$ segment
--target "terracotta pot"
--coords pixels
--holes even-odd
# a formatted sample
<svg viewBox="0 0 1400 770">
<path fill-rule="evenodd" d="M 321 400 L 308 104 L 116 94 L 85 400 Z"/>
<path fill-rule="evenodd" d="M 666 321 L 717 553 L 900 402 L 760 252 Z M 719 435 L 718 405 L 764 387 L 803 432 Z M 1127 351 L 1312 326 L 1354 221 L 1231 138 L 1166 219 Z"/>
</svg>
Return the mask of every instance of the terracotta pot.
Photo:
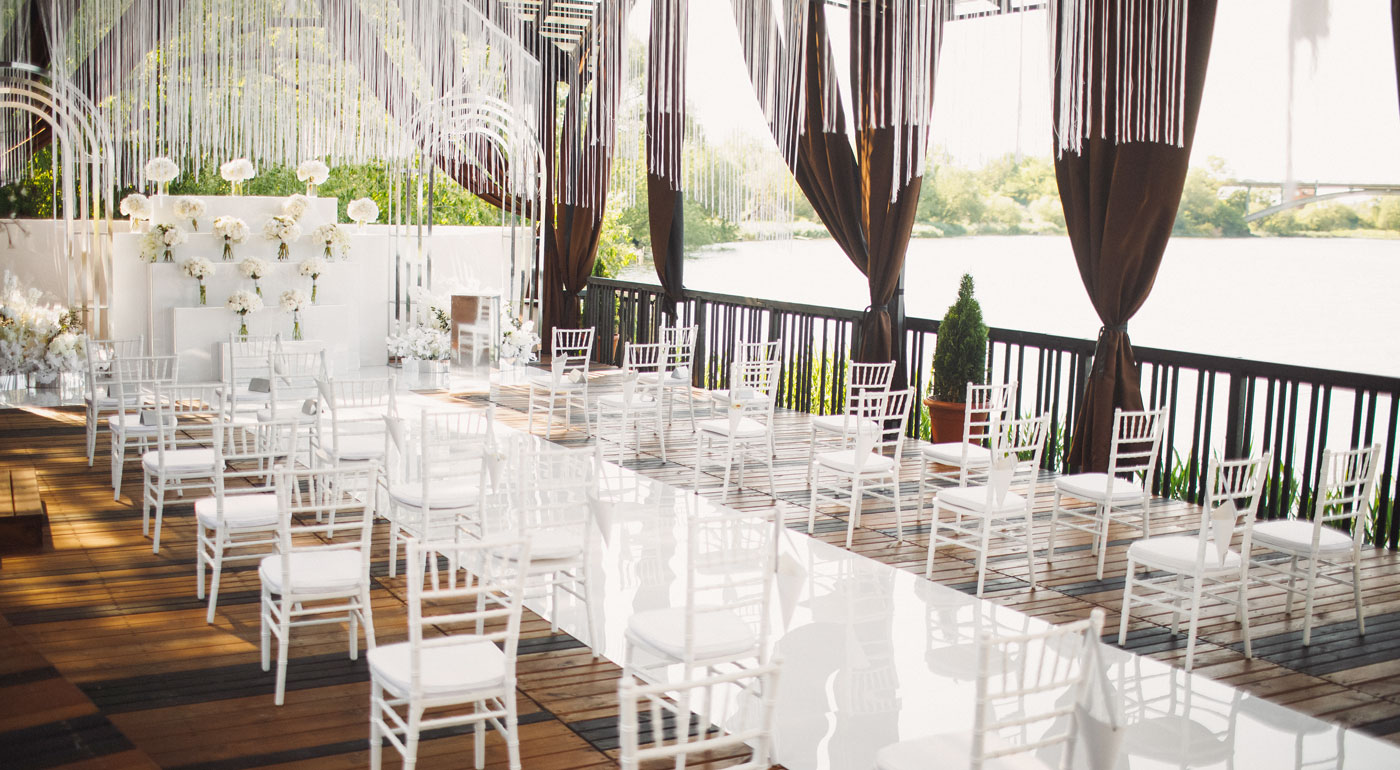
<svg viewBox="0 0 1400 770">
<path fill-rule="evenodd" d="M 937 401 L 931 398 L 927 398 L 922 401 L 928 409 L 930 422 L 930 440 L 934 443 L 957 443 L 963 441 L 963 436 L 965 404 L 957 402 L 947 402 Z"/>
</svg>

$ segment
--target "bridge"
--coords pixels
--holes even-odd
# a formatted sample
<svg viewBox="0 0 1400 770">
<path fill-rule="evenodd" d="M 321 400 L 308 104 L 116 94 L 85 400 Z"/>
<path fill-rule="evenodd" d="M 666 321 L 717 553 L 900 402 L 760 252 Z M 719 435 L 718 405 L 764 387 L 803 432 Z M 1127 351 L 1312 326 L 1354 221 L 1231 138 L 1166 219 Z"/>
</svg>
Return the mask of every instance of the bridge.
<svg viewBox="0 0 1400 770">
<path fill-rule="evenodd" d="M 1295 196 L 1282 201 L 1282 192 L 1286 184 L 1279 182 L 1252 180 L 1231 180 L 1222 182 L 1221 187 L 1241 187 L 1251 194 L 1254 189 L 1278 189 L 1280 193 L 1280 202 L 1259 210 L 1247 213 L 1244 218 L 1246 222 L 1252 222 L 1283 211 L 1327 200 L 1358 195 L 1400 195 L 1400 184 L 1321 182 L 1294 181 Z"/>
</svg>

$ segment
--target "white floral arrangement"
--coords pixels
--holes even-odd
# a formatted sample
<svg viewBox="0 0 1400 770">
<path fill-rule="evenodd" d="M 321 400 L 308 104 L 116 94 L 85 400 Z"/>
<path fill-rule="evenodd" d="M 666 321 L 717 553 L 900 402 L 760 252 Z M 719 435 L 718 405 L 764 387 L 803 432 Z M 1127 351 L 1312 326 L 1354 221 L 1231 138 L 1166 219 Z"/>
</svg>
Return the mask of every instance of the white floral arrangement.
<svg viewBox="0 0 1400 770">
<path fill-rule="evenodd" d="M 450 335 L 446 332 L 415 325 L 406 331 L 403 339 L 407 357 L 425 360 L 448 360 L 451 355 Z"/>
<path fill-rule="evenodd" d="M 232 248 L 233 244 L 240 244 L 246 241 L 250 234 L 250 229 L 244 220 L 237 217 L 225 215 L 216 218 L 213 223 L 213 232 L 223 239 L 223 249 L 222 260 L 231 261 L 234 257 Z"/>
<path fill-rule="evenodd" d="M 411 301 L 427 309 L 426 315 L 431 319 L 432 325 L 436 327 L 439 331 L 450 332 L 451 327 L 450 316 L 450 295 L 443 295 L 435 294 L 421 287 L 415 287 L 410 293 Z"/>
<path fill-rule="evenodd" d="M 279 300 L 279 306 L 283 311 L 297 313 L 305 309 L 310 303 L 309 299 L 305 292 L 298 290 L 287 290 L 281 293 Z"/>
<path fill-rule="evenodd" d="M 342 259 L 346 258 L 350 242 L 350 238 L 341 227 L 333 223 L 328 223 L 315 228 L 312 232 L 313 240 L 323 243 L 324 247 L 323 257 L 327 260 Z"/>
<path fill-rule="evenodd" d="M 199 285 L 200 305 L 206 305 L 206 288 L 204 281 L 215 274 L 215 265 L 210 261 L 202 257 L 193 257 L 183 261 L 180 266 L 183 273 L 188 276 L 197 280 Z"/>
<path fill-rule="evenodd" d="M 302 229 L 294 218 L 284 215 L 272 216 L 264 226 L 263 234 L 266 239 L 279 241 L 278 260 L 283 262 L 288 258 L 289 252 L 288 244 L 297 240 L 301 237 Z"/>
<path fill-rule="evenodd" d="M 247 278 L 253 280 L 255 293 L 260 297 L 262 294 L 259 282 L 262 277 L 266 275 L 269 269 L 269 264 L 264 260 L 254 257 L 249 257 L 241 261 L 238 266 L 241 273 Z"/>
<path fill-rule="evenodd" d="M 6 272 L 0 294 L 0 375 L 33 375 L 39 383 L 51 384 L 64 373 L 81 371 L 85 362 L 84 340 L 76 313 L 62 306 L 42 303 L 42 292 L 36 288 L 23 289 L 17 277 Z"/>
<path fill-rule="evenodd" d="M 362 228 L 366 223 L 377 221 L 380 213 L 378 205 L 371 198 L 361 198 L 351 201 L 347 206 L 347 216 Z"/>
<path fill-rule="evenodd" d="M 535 361 L 535 352 L 541 342 L 540 337 L 534 330 L 534 321 L 524 321 L 518 317 L 508 316 L 508 322 L 507 327 L 502 336 L 499 354 L 501 358 L 523 364 Z"/>
<path fill-rule="evenodd" d="M 284 203 L 282 209 L 283 215 L 290 218 L 295 221 L 299 221 L 305 214 L 310 205 L 310 200 L 307 195 L 297 194 L 292 194 Z"/>
<path fill-rule="evenodd" d="M 238 158 L 223 163 L 220 167 L 220 176 L 231 183 L 233 195 L 242 195 L 242 184 L 256 176 L 256 169 L 253 163 L 247 158 Z"/>
<path fill-rule="evenodd" d="M 193 232 L 199 232 L 198 219 L 204 215 L 207 209 L 206 202 L 194 198 L 182 197 L 174 202 L 173 209 L 177 218 L 190 219 Z"/>
<path fill-rule="evenodd" d="M 325 162 L 314 158 L 303 161 L 297 168 L 296 175 L 298 180 L 307 184 L 307 196 L 313 196 L 317 186 L 324 184 L 328 177 L 331 168 Z"/>
<path fill-rule="evenodd" d="M 168 157 L 161 156 L 149 159 L 144 167 L 145 176 L 157 185 L 158 194 L 165 194 L 170 182 L 179 176 L 180 170 L 177 164 Z"/>
<path fill-rule="evenodd" d="M 162 261 L 173 262 L 173 248 L 186 242 L 186 234 L 173 224 L 157 224 L 143 238 L 141 253 L 142 257 L 150 262 Z"/>
<path fill-rule="evenodd" d="M 153 208 L 150 198 L 140 193 L 133 193 L 123 198 L 119 205 L 119 210 L 122 215 L 129 217 L 133 225 L 139 220 L 148 221 L 152 218 Z"/>
<path fill-rule="evenodd" d="M 320 258 L 312 257 L 301 262 L 299 266 L 299 274 L 304 277 L 309 277 L 312 281 L 312 289 L 310 297 L 312 303 L 315 304 L 317 297 L 317 281 L 326 268 L 326 262 Z"/>
<path fill-rule="evenodd" d="M 240 320 L 239 334 L 245 337 L 248 333 L 246 322 L 246 314 L 262 309 L 263 303 L 260 293 L 256 293 L 245 290 L 236 290 L 226 299 L 225 307 L 239 316 Z"/>
</svg>

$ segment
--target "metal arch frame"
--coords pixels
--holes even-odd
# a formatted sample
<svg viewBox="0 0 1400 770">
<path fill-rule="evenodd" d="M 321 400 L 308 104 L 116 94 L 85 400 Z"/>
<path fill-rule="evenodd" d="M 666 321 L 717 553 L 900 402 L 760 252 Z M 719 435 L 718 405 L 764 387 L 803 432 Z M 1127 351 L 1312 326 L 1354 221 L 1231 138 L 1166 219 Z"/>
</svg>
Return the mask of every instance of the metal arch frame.
<svg viewBox="0 0 1400 770">
<path fill-rule="evenodd" d="M 72 307 L 76 288 L 84 326 L 105 337 L 110 331 L 110 300 L 113 293 L 111 255 L 114 147 L 110 132 L 91 100 L 69 82 L 53 78 L 50 73 L 34 65 L 18 62 L 0 62 L 0 109 L 16 109 L 36 116 L 48 125 L 60 147 L 64 233 L 62 252 L 55 248 L 55 258 L 63 266 L 66 279 L 66 303 Z M 74 274 L 75 250 L 82 255 L 80 274 Z M 78 200 L 77 189 L 89 197 L 88 201 Z M 81 231 L 83 246 L 75 249 Z M 103 282 L 95 286 L 99 270 Z M 90 221 L 90 230 L 80 225 Z"/>
<path fill-rule="evenodd" d="M 538 322 L 542 313 L 545 240 L 546 159 L 543 147 L 534 128 L 508 103 L 497 97 L 468 93 L 447 95 L 426 105 L 413 116 L 405 127 L 407 146 L 404 155 L 405 161 L 417 154 L 417 165 L 412 171 L 420 175 L 431 175 L 435 170 L 433 160 L 449 140 L 475 136 L 484 137 L 494 151 L 510 159 L 512 149 L 526 151 L 534 156 L 534 221 L 539 228 L 535 235 L 534 262 L 535 283 L 533 311 Z M 517 291 L 516 283 L 519 275 L 512 247 L 510 258 L 508 296 L 521 308 L 526 306 L 526 281 L 521 280 Z M 428 270 L 427 282 L 431 288 L 430 257 L 423 255 L 423 267 Z M 432 223 L 430 216 L 425 228 L 431 235 Z"/>
</svg>

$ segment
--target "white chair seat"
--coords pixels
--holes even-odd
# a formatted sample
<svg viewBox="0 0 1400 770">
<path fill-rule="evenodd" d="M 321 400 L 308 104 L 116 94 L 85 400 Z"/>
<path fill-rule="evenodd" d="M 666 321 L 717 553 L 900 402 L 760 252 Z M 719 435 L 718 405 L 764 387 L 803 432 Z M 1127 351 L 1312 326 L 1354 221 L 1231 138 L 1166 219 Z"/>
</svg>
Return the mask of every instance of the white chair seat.
<svg viewBox="0 0 1400 770">
<path fill-rule="evenodd" d="M 990 463 L 991 453 L 988 448 L 976 444 L 955 442 L 927 445 L 921 448 L 922 455 L 925 459 L 941 464 L 958 466 L 965 465 L 969 467 L 985 466 Z M 964 460 L 964 446 L 966 450 L 966 459 Z"/>
<path fill-rule="evenodd" d="M 224 499 L 224 521 L 230 528 L 274 528 L 279 522 L 279 511 L 276 493 L 256 493 L 250 494 L 226 495 Z M 218 518 L 216 497 L 207 497 L 195 501 L 195 511 L 199 524 L 208 528 L 216 527 Z"/>
<path fill-rule="evenodd" d="M 567 560 L 580 555 L 583 551 L 584 544 L 575 537 L 571 537 L 569 533 L 555 530 L 536 533 L 530 536 L 530 550 L 529 557 L 532 563 L 539 562 Z"/>
<path fill-rule="evenodd" d="M 766 435 L 767 429 L 763 424 L 750 418 L 741 418 L 738 422 L 737 429 L 733 434 L 733 438 L 752 438 Z M 702 432 L 706 432 L 722 436 L 731 436 L 729 419 L 720 419 L 704 420 L 697 423 L 697 429 Z"/>
<path fill-rule="evenodd" d="M 358 550 L 293 552 L 290 556 L 291 587 L 294 594 L 317 594 L 354 593 L 359 591 L 363 568 L 361 556 Z M 281 555 L 274 554 L 266 557 L 260 562 L 259 573 L 261 580 L 273 594 L 283 594 Z"/>
<path fill-rule="evenodd" d="M 969 767 L 971 762 L 972 732 L 931 735 L 886 746 L 877 752 L 875 758 L 877 770 L 927 770 L 934 767 L 944 770 L 956 770 Z M 1032 751 L 985 759 L 982 767 L 988 770 L 1048 770 L 1049 766 L 1038 759 Z M 989 732 L 984 739 L 984 755 L 1014 747 L 1009 742 Z"/>
<path fill-rule="evenodd" d="M 1026 504 L 1025 498 L 1013 492 L 1008 491 L 999 505 L 989 512 L 985 510 L 988 486 L 973 486 L 943 489 L 938 492 L 937 499 L 940 504 L 956 507 L 976 515 L 981 514 L 1006 514 L 1025 510 Z"/>
<path fill-rule="evenodd" d="M 761 393 L 752 393 L 754 394 L 741 396 L 738 400 L 745 405 L 765 403 L 769 400 L 767 396 Z M 721 403 L 730 403 L 729 389 L 717 389 L 709 392 L 711 398 L 714 402 Z"/>
<path fill-rule="evenodd" d="M 832 433 L 844 433 L 848 427 L 867 435 L 874 435 L 880 432 L 881 428 L 877 422 L 872 420 L 856 419 L 851 418 L 846 415 L 826 415 L 813 417 L 811 421 L 811 427 L 815 430 Z"/>
<path fill-rule="evenodd" d="M 1199 541 L 1197 536 L 1174 535 L 1155 537 L 1137 541 L 1129 547 L 1128 558 L 1138 564 L 1185 574 L 1194 574 Z M 1241 565 L 1240 553 L 1228 549 L 1222 563 L 1215 548 L 1208 544 L 1203 572 L 1207 574 L 1226 573 L 1237 573 Z"/>
<path fill-rule="evenodd" d="M 317 414 L 307 414 L 302 410 L 303 402 L 278 404 L 278 417 L 283 419 L 295 416 L 299 424 L 308 425 L 317 421 Z M 273 416 L 271 407 L 257 410 L 257 419 L 261 422 L 271 421 Z"/>
<path fill-rule="evenodd" d="M 817 453 L 815 463 L 840 471 L 850 473 L 856 472 L 856 465 L 857 455 L 855 450 L 841 450 L 829 452 Z M 894 465 L 893 458 L 871 452 L 867 452 L 860 470 L 861 474 L 888 472 Z"/>
<path fill-rule="evenodd" d="M 183 473 L 203 471 L 214 472 L 215 454 L 212 449 L 191 449 L 166 450 L 165 455 L 166 462 L 165 469 L 172 472 Z M 152 472 L 158 472 L 160 468 L 160 457 L 157 451 L 152 450 L 142 454 L 142 468 Z"/>
<path fill-rule="evenodd" d="M 743 653 L 754 646 L 756 638 L 751 627 L 733 612 L 696 607 L 697 615 L 694 630 L 693 650 L 697 659 L 710 659 Z M 626 634 L 634 641 L 676 659 L 682 659 L 686 650 L 685 629 L 685 608 L 665 608 L 634 613 L 629 619 Z"/>
<path fill-rule="evenodd" d="M 552 392 L 568 392 L 582 389 L 587 379 L 577 383 L 571 382 L 566 376 L 561 376 L 557 383 L 553 380 L 552 373 L 540 375 L 533 375 L 527 378 L 527 382 L 532 386 L 539 387 Z"/>
<path fill-rule="evenodd" d="M 1120 477 L 1113 477 L 1111 491 L 1108 486 L 1108 475 L 1103 473 L 1085 473 L 1059 477 L 1056 481 L 1056 487 L 1063 493 L 1081 499 L 1091 501 L 1102 501 L 1108 499 L 1116 502 L 1136 500 L 1143 497 L 1144 492 L 1140 484 Z"/>
<path fill-rule="evenodd" d="M 428 509 L 447 509 L 460 508 L 475 503 L 480 494 L 479 487 L 466 483 L 455 483 L 451 484 L 433 484 L 429 492 Z M 389 493 L 391 499 L 400 504 L 417 508 L 423 507 L 423 489 L 421 483 L 398 483 L 390 486 Z"/>
<path fill-rule="evenodd" d="M 683 377 L 678 376 L 675 371 L 669 371 L 664 379 L 664 384 L 668 386 L 675 386 L 683 384 L 688 384 L 690 380 L 689 376 Z M 646 384 L 656 384 L 659 376 L 655 373 L 644 373 L 639 376 L 639 382 Z"/>
<path fill-rule="evenodd" d="M 1280 552 L 1310 554 L 1315 523 L 1305 520 L 1275 520 L 1257 522 L 1253 528 L 1254 544 Z M 1322 526 L 1319 538 L 1319 554 L 1334 554 L 1350 552 L 1353 547 L 1353 540 L 1350 535 L 1327 526 Z"/>
<path fill-rule="evenodd" d="M 132 433 L 153 434 L 157 432 L 157 425 L 146 425 L 141 422 L 140 414 L 131 414 L 121 413 L 107 418 L 107 423 L 110 430 Z"/>
<path fill-rule="evenodd" d="M 328 456 L 338 460 L 359 461 L 365 461 L 382 457 L 385 450 L 385 437 L 381 434 L 364 434 L 362 435 L 342 436 L 334 446 L 328 444 L 322 448 Z"/>
<path fill-rule="evenodd" d="M 505 657 L 503 652 L 489 641 L 475 639 L 461 643 L 421 648 L 420 660 L 420 682 L 425 694 L 440 696 L 452 693 L 468 693 L 503 686 L 505 678 Z M 407 696 L 411 690 L 411 650 L 408 642 L 377 646 L 367 654 L 368 664 L 373 675 L 389 692 L 398 697 Z"/>
<path fill-rule="evenodd" d="M 640 394 L 634 394 L 629 409 L 638 410 L 654 409 L 659 405 L 659 401 L 652 396 Z M 609 394 L 598 397 L 598 404 L 619 409 L 623 408 L 627 404 L 621 394 Z"/>
</svg>

